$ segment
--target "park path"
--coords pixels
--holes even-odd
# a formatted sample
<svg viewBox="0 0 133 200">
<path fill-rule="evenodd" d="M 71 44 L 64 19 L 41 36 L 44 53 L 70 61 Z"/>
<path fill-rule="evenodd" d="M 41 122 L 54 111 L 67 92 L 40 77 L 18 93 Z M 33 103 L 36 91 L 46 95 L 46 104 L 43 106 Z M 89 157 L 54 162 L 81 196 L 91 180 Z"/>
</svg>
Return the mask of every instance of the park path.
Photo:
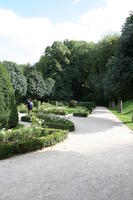
<svg viewBox="0 0 133 200">
<path fill-rule="evenodd" d="M 31 123 L 27 122 L 21 121 L 21 117 L 26 116 L 28 114 L 26 113 L 18 113 L 19 119 L 19 124 L 25 125 L 23 126 L 27 128 L 30 127 L 31 127 Z"/>
<path fill-rule="evenodd" d="M 61 143 L 53 147 L 32 153 L 27 154 L 0 161 L 0 200 L 76 200 L 133 200 L 133 133 L 124 125 L 109 111 L 105 108 L 98 106 L 88 118 L 82 118 L 70 117 L 74 122 L 76 126 L 75 132 L 69 134 L 68 139 Z"/>
</svg>

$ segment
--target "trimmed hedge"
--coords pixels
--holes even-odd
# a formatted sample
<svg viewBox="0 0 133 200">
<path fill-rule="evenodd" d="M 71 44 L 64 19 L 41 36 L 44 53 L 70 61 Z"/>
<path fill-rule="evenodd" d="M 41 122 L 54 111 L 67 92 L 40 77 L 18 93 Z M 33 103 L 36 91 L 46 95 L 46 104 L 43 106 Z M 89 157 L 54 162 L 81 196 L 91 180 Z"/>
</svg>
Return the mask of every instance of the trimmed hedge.
<svg viewBox="0 0 133 200">
<path fill-rule="evenodd" d="M 59 142 L 64 140 L 67 137 L 68 131 L 59 130 L 45 129 L 40 129 L 39 127 L 39 130 L 36 129 L 37 132 L 38 130 L 41 134 L 40 133 L 40 137 L 32 137 L 27 140 L 22 139 L 22 140 L 11 141 L 7 142 L 0 142 L 0 159 L 4 159 L 17 154 L 20 154 L 37 150 L 41 149 L 44 147 L 48 147 L 54 145 Z M 26 128 L 25 130 L 25 135 L 26 133 Z M 32 133 L 32 130 L 31 131 Z M 38 133 L 37 134 L 38 136 Z"/>
<path fill-rule="evenodd" d="M 64 111 L 56 111 L 52 110 L 54 111 L 50 110 L 52 111 L 44 111 L 44 115 L 46 113 L 51 113 L 57 115 L 66 115 L 66 112 Z"/>
<path fill-rule="evenodd" d="M 43 124 L 44 126 L 48 126 L 50 128 L 59 129 L 73 131 L 75 130 L 74 124 L 70 121 L 69 124 L 65 124 L 50 122 L 44 122 Z"/>
<path fill-rule="evenodd" d="M 15 127 L 18 123 L 18 114 L 16 105 L 14 92 L 13 89 L 10 78 L 7 71 L 6 70 L 4 66 L 0 64 L 0 129 L 3 128 L 10 128 Z"/>
<path fill-rule="evenodd" d="M 49 126 L 47 127 L 52 128 L 66 130 L 73 131 L 75 130 L 74 123 L 71 121 L 67 119 L 59 117 L 60 116 L 53 115 L 51 114 L 47 115 L 41 114 L 39 114 L 36 116 L 44 121 L 43 124 L 43 126 Z"/>
<path fill-rule="evenodd" d="M 94 102 L 78 102 L 78 105 L 81 106 L 82 106 L 88 109 L 89 110 L 91 110 L 95 108 L 96 107 L 96 103 Z"/>
<path fill-rule="evenodd" d="M 88 116 L 88 112 L 75 112 L 74 111 L 73 116 L 78 117 L 87 117 Z"/>
<path fill-rule="evenodd" d="M 46 126 L 50 128 L 59 129 L 73 131 L 75 130 L 74 123 L 72 121 L 62 118 L 61 118 L 58 116 L 50 114 L 37 114 L 37 118 L 38 118 L 44 121 L 42 125 L 45 127 L 46 127 Z M 21 116 L 21 120 L 25 122 L 31 122 L 31 119 L 29 115 L 27 115 L 22 117 Z"/>
<path fill-rule="evenodd" d="M 53 113 L 51 114 L 60 115 L 66 115 L 67 113 L 63 108 L 53 107 L 48 107 L 46 108 L 42 106 L 42 107 L 39 108 L 41 109 L 34 108 L 33 111 L 34 113 L 38 113 L 39 115 L 39 113 L 48 114 Z"/>
</svg>

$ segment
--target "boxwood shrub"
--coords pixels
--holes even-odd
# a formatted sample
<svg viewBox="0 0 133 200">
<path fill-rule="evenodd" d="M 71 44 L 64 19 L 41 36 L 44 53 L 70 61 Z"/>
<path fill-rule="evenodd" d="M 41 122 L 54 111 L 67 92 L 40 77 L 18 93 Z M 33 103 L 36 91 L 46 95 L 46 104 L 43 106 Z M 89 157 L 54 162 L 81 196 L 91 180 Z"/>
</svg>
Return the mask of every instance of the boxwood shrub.
<svg viewBox="0 0 133 200">
<path fill-rule="evenodd" d="M 6 70 L 4 66 L 0 64 L 0 129 L 3 128 L 10 128 L 15 127 L 18 123 L 18 114 L 15 99 L 15 97 L 11 81 L 7 71 Z"/>
<path fill-rule="evenodd" d="M 51 114 L 48 115 L 44 114 L 39 114 L 38 117 L 39 118 L 43 120 L 43 126 L 48 126 L 50 128 L 60 129 L 65 130 L 74 131 L 75 127 L 74 128 L 74 123 L 71 121 L 67 119 Z"/>
<path fill-rule="evenodd" d="M 35 113 L 42 113 L 47 114 L 52 113 L 56 115 L 66 115 L 67 113 L 63 108 L 55 107 L 49 107 L 45 108 L 45 106 L 43 109 L 43 106 L 39 109 L 34 108 L 33 111 Z"/>
<path fill-rule="evenodd" d="M 82 106 L 88 109 L 89 110 L 91 110 L 95 108 L 96 107 L 96 103 L 94 102 L 78 102 L 78 105 L 81 106 Z"/>
<path fill-rule="evenodd" d="M 67 137 L 68 131 L 58 130 L 45 128 L 23 128 L 25 129 L 20 129 L 17 131 L 1 131 L 0 134 L 0 159 L 3 159 L 12 156 L 16 154 L 20 154 L 41 149 L 44 147 L 47 147 L 55 144 L 59 142 L 64 140 Z"/>
<path fill-rule="evenodd" d="M 75 112 L 74 111 L 73 116 L 78 117 L 87 117 L 88 116 L 88 112 L 79 112 L 81 111 L 77 112 L 79 111 Z"/>
</svg>

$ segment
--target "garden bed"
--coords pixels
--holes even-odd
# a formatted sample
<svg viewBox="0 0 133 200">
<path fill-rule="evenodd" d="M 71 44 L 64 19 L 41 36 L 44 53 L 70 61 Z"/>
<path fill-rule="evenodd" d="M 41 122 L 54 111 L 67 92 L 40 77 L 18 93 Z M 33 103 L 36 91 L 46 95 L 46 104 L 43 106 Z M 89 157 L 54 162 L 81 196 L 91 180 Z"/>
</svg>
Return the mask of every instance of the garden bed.
<svg viewBox="0 0 133 200">
<path fill-rule="evenodd" d="M 74 115 L 72 116 L 79 117 L 87 117 L 88 116 L 88 112 L 76 112 L 72 114 Z"/>
<path fill-rule="evenodd" d="M 40 128 L 26 128 L 17 130 L 9 131 L 1 131 L 0 134 L 0 159 L 8 158 L 9 157 L 17 154 L 21 154 L 37 150 L 54 145 L 59 142 L 64 140 L 67 137 L 68 131 L 54 129 L 42 128 L 38 127 Z"/>
</svg>

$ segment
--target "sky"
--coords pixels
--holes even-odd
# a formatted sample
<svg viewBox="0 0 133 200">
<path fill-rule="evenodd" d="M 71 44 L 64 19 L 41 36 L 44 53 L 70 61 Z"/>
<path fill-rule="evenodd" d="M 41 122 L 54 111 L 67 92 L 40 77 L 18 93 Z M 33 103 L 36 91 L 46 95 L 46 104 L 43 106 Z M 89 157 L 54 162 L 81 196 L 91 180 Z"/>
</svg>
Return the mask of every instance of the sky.
<svg viewBox="0 0 133 200">
<path fill-rule="evenodd" d="M 46 47 L 50 45 L 57 40 L 62 41 L 66 39 L 73 40 L 85 40 L 89 42 L 96 42 L 104 37 L 105 35 L 115 33 L 120 33 L 122 26 L 129 15 L 129 12 L 133 10 L 133 0 L 25 0 L 21 1 L 17 0 L 0 0 L 0 61 L 7 60 L 13 61 L 19 63 L 29 63 L 33 64 L 38 61 L 40 57 L 44 52 Z"/>
</svg>

